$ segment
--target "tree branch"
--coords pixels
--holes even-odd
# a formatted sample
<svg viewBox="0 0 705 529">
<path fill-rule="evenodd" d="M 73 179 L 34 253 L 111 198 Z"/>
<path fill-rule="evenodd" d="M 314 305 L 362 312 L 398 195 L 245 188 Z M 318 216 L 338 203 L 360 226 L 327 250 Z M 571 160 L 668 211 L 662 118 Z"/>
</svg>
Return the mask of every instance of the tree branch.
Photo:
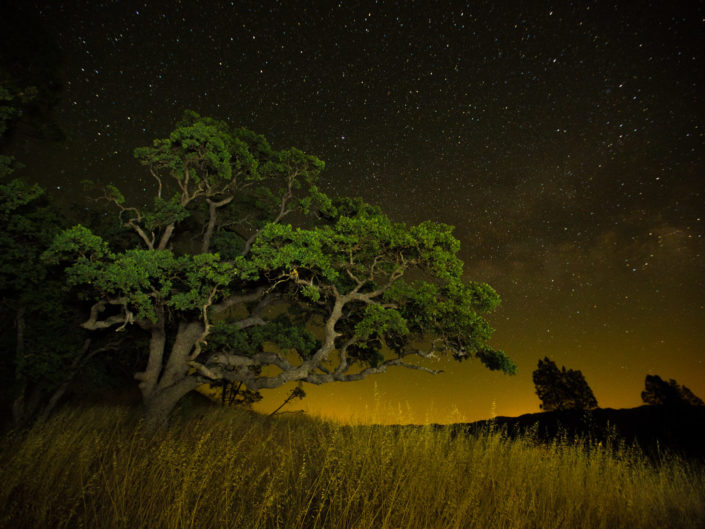
<svg viewBox="0 0 705 529">
<path fill-rule="evenodd" d="M 161 178 L 158 175 L 152 166 L 149 167 L 150 174 L 154 177 L 158 184 L 157 195 L 158 198 L 162 198 L 162 193 L 163 187 Z"/>
<path fill-rule="evenodd" d="M 202 242 L 201 249 L 201 253 L 207 253 L 210 247 L 210 242 L 216 225 L 217 217 L 217 209 L 226 205 L 232 201 L 234 197 L 232 195 L 218 202 L 215 202 L 210 199 L 207 199 L 209 207 L 209 219 Z"/>
<path fill-rule="evenodd" d="M 175 224 L 173 222 L 166 226 L 163 232 L 158 245 L 157 250 L 165 250 L 173 233 L 175 228 Z"/>
<path fill-rule="evenodd" d="M 213 287 L 206 302 L 202 307 L 203 330 L 198 339 L 196 340 L 193 353 L 189 356 L 189 360 L 195 359 L 200 353 L 202 349 L 202 344 L 206 344 L 206 338 L 210 332 L 211 326 L 208 316 L 208 309 L 212 304 L 214 297 L 217 292 L 217 287 Z"/>
<path fill-rule="evenodd" d="M 276 217 L 270 222 L 273 224 L 279 223 L 282 219 L 294 210 L 287 209 L 287 204 L 293 197 L 293 184 L 299 173 L 295 172 L 288 176 L 288 182 L 287 191 L 282 196 L 279 206 L 279 211 Z M 241 256 L 246 256 L 250 250 L 261 230 L 256 230 L 246 241 Z"/>
<path fill-rule="evenodd" d="M 248 317 L 233 323 L 233 327 L 238 330 L 240 330 L 251 327 L 256 326 L 262 326 L 267 324 L 267 321 L 266 321 L 260 317 Z"/>
<path fill-rule="evenodd" d="M 215 313 L 221 313 L 233 306 L 258 300 L 265 294 L 264 288 L 262 286 L 249 294 L 237 295 L 233 295 L 216 304 L 211 305 L 211 310 Z"/>
<path fill-rule="evenodd" d="M 150 239 L 147 235 L 139 225 L 135 223 L 135 219 L 131 219 L 124 225 L 131 227 L 145 243 L 150 251 L 154 249 L 155 234 L 152 231 Z"/>
<path fill-rule="evenodd" d="M 285 372 L 297 369 L 285 357 L 277 353 L 271 352 L 265 352 L 255 353 L 252 357 L 225 353 L 220 352 L 210 357 L 206 363 L 207 366 L 212 367 L 217 366 L 224 369 L 234 370 L 240 370 L 252 366 L 275 365 Z"/>
<path fill-rule="evenodd" d="M 335 378 L 335 381 L 341 381 L 345 382 L 350 381 L 358 381 L 363 379 L 370 375 L 382 373 L 386 372 L 387 367 L 396 366 L 423 371 L 432 374 L 439 374 L 443 372 L 443 370 L 435 370 L 422 366 L 406 363 L 400 358 L 388 360 L 376 367 L 369 367 L 361 371 L 360 373 L 343 375 Z"/>
<path fill-rule="evenodd" d="M 339 376 L 346 372 L 350 367 L 348 363 L 347 356 L 347 352 L 348 348 L 359 340 L 358 336 L 353 336 L 339 349 L 339 362 L 337 367 L 334 372 L 335 376 Z"/>
<path fill-rule="evenodd" d="M 112 341 L 105 346 L 88 351 L 92 342 L 90 338 L 85 340 L 81 349 L 72 362 L 67 375 L 58 387 L 54 391 L 43 410 L 37 419 L 37 424 L 44 424 L 58 403 L 72 383 L 83 366 L 92 358 L 98 354 L 109 351 L 116 350 L 125 341 L 125 337 Z"/>
<path fill-rule="evenodd" d="M 107 301 L 103 300 L 96 303 L 91 307 L 89 319 L 82 323 L 81 327 L 88 330 L 96 330 L 108 328 L 117 324 L 123 324 L 118 330 L 122 330 L 128 323 L 132 323 L 134 319 L 129 311 L 124 310 L 123 314 L 111 316 L 103 320 L 98 320 L 98 315 L 105 310 L 107 304 L 118 305 L 124 305 L 124 300 L 120 299 L 116 299 Z"/>
</svg>

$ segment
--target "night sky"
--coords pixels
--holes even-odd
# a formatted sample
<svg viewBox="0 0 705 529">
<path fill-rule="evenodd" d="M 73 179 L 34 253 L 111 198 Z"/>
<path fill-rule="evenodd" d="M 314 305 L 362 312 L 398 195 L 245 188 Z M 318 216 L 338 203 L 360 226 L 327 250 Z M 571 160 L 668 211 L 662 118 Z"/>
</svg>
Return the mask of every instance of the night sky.
<svg viewBox="0 0 705 529">
<path fill-rule="evenodd" d="M 504 303 L 489 319 L 497 331 L 491 344 L 508 352 L 521 371 L 514 377 L 488 371 L 479 363 L 440 362 L 446 373 L 436 376 L 401 369 L 357 383 L 305 387 L 308 397 L 288 407 L 343 420 L 403 422 L 448 422 L 539 411 L 530 374 L 544 355 L 584 374 L 601 407 L 638 407 L 646 373 L 677 380 L 705 399 L 705 276 L 704 255 L 705 67 L 700 39 L 705 32 L 704 2 L 298 2 L 111 1 L 79 0 L 72 2 L 22 2 L 22 15 L 4 35 L 26 51 L 27 69 L 51 69 L 63 88 L 52 114 L 66 137 L 61 141 L 20 136 L 14 143 L 14 154 L 28 166 L 22 173 L 64 199 L 79 200 L 84 177 L 138 193 L 149 184 L 149 175 L 132 157 L 133 149 L 167 135 L 185 108 L 263 133 L 276 148 L 299 147 L 327 162 L 320 186 L 330 194 L 355 195 L 383 207 L 393 220 L 417 223 L 427 219 L 455 225 L 468 279 L 487 281 L 499 291 Z M 266 393 L 258 409 L 271 410 L 280 404 L 290 387 Z"/>
</svg>

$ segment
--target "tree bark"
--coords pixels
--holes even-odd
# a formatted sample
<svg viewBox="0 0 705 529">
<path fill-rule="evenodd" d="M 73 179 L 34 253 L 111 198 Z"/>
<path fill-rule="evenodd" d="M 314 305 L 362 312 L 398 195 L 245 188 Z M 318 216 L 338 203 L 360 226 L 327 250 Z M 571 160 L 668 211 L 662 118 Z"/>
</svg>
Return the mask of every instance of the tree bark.
<svg viewBox="0 0 705 529">
<path fill-rule="evenodd" d="M 208 253 L 212 236 L 217 222 L 217 209 L 228 204 L 233 200 L 234 196 L 232 195 L 221 201 L 217 202 L 207 199 L 209 206 L 209 218 L 206 230 L 202 242 L 201 253 Z"/>
<path fill-rule="evenodd" d="M 24 352 L 24 341 L 25 323 L 25 319 L 26 307 L 23 306 L 18 308 L 16 315 L 16 357 L 19 358 Z"/>
<path fill-rule="evenodd" d="M 148 398 L 144 400 L 145 426 L 148 434 L 153 434 L 160 429 L 165 427 L 171 414 L 178 403 L 184 396 L 203 383 L 198 377 L 193 377 L 187 376 L 176 383 L 164 389 L 156 391 Z"/>
<path fill-rule="evenodd" d="M 38 388 L 25 380 L 22 384 L 20 390 L 13 401 L 12 406 L 12 416 L 14 425 L 20 427 L 26 425 L 30 421 L 31 417 L 36 411 L 39 401 Z M 26 307 L 22 306 L 17 309 L 15 317 L 16 334 L 15 353 L 17 363 L 24 354 L 24 343 Z M 19 380 L 19 375 L 17 372 L 16 376 Z"/>
<path fill-rule="evenodd" d="M 153 433 L 165 426 L 171 413 L 181 399 L 187 394 L 203 383 L 201 377 L 189 375 L 189 356 L 204 327 L 201 322 L 180 322 L 174 341 L 168 354 L 168 359 L 164 362 L 166 351 L 166 330 L 162 320 L 152 328 L 152 336 L 150 342 L 150 355 L 147 367 L 144 372 L 139 374 L 140 386 L 143 398 L 146 425 L 148 433 Z"/>
<path fill-rule="evenodd" d="M 199 321 L 193 321 L 188 323 L 184 322 L 179 323 L 177 332 L 170 352 L 169 357 L 159 382 L 159 387 L 168 387 L 180 381 L 186 376 L 189 369 L 188 362 L 190 359 L 190 354 L 203 331 L 203 324 Z"/>
<path fill-rule="evenodd" d="M 96 354 L 107 350 L 108 348 L 97 349 L 89 353 L 89 349 L 91 344 L 91 339 L 86 339 L 79 353 L 74 359 L 68 374 L 63 381 L 54 391 L 37 418 L 37 424 L 44 424 L 49 417 L 60 400 L 73 382 L 76 376 L 85 363 Z"/>
<path fill-rule="evenodd" d="M 36 414 L 41 400 L 41 392 L 39 387 L 35 384 L 24 382 L 18 394 L 12 404 L 12 416 L 14 427 L 24 427 L 29 425 Z"/>
<path fill-rule="evenodd" d="M 150 398 L 157 385 L 162 368 L 163 359 L 166 342 L 166 334 L 163 310 L 160 306 L 157 311 L 158 315 L 158 321 L 154 324 L 149 324 L 143 323 L 142 326 L 151 333 L 149 345 L 149 353 L 147 365 L 144 371 L 135 374 L 135 379 L 139 381 L 139 388 L 145 401 Z"/>
</svg>

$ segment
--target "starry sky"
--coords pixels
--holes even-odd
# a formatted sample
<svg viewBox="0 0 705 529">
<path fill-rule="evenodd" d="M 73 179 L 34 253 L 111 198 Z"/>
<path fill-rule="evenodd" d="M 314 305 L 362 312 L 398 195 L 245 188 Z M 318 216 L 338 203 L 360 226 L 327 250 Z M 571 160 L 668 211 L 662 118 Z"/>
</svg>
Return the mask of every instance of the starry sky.
<svg viewBox="0 0 705 529">
<path fill-rule="evenodd" d="M 17 134 L 13 153 L 27 165 L 23 173 L 60 197 L 76 200 L 82 193 L 79 181 L 88 178 L 139 193 L 150 177 L 132 158 L 132 150 L 168 133 L 185 108 L 263 133 L 276 148 L 298 147 L 327 161 L 320 187 L 332 194 L 360 196 L 381 206 L 394 220 L 415 223 L 428 219 L 455 225 L 468 279 L 487 281 L 499 291 L 504 304 L 489 318 L 496 330 L 492 345 L 505 350 L 520 366 L 516 377 L 490 372 L 477 363 L 440 362 L 441 376 L 400 369 L 359 383 L 306 386 L 307 397 L 287 407 L 344 421 L 449 422 L 539 411 L 530 374 L 544 355 L 584 374 L 601 407 L 638 407 L 646 373 L 674 379 L 705 399 L 705 280 L 704 251 L 705 71 L 699 37 L 705 33 L 705 3 L 696 1 L 650 2 L 559 1 L 387 2 L 246 2 L 87 0 L 45 2 L 12 0 L 19 10 L 5 18 L 4 50 L 24 50 L 21 67 L 36 77 L 49 72 L 61 89 L 52 112 L 63 140 Z M 258 408 L 267 412 L 280 404 L 290 387 L 266 393 Z"/>
</svg>

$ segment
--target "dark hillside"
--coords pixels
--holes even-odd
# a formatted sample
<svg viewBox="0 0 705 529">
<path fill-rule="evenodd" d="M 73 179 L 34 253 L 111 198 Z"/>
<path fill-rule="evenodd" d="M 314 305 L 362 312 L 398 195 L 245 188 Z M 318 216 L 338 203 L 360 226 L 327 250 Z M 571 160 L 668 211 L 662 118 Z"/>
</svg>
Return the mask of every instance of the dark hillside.
<svg viewBox="0 0 705 529">
<path fill-rule="evenodd" d="M 525 432 L 535 430 L 536 437 L 543 441 L 550 441 L 562 436 L 570 439 L 574 437 L 589 438 L 596 442 L 625 441 L 628 445 L 635 441 L 650 457 L 658 457 L 659 452 L 670 451 L 686 457 L 705 461 L 705 406 L 684 406 L 678 407 L 642 406 L 637 408 L 621 409 L 567 410 L 527 414 L 516 417 L 498 417 L 494 419 L 465 424 L 457 424 L 452 427 L 468 433 L 479 432 L 493 424 L 497 427 L 506 427 L 507 433 L 512 437 Z"/>
</svg>

